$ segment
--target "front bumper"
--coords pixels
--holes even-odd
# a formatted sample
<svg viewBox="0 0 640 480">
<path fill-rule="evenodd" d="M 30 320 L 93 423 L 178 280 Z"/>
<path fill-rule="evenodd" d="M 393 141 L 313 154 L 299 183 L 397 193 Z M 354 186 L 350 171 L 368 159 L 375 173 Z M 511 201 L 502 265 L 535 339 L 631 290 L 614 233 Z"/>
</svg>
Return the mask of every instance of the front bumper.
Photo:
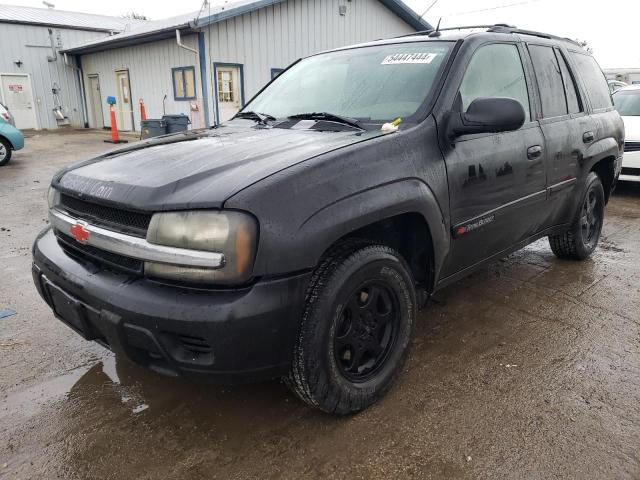
<svg viewBox="0 0 640 480">
<path fill-rule="evenodd" d="M 251 382 L 280 376 L 287 372 L 300 319 L 309 273 L 275 280 L 259 282 L 250 287 L 236 290 L 216 290 L 194 289 L 162 284 L 137 276 L 111 271 L 88 261 L 70 257 L 60 246 L 53 232 L 49 228 L 39 236 L 33 247 L 33 274 L 35 284 L 41 296 L 51 307 L 58 318 L 88 340 L 95 340 L 113 351 L 163 374 L 227 383 Z"/>
<path fill-rule="evenodd" d="M 624 181 L 629 181 L 640 182 L 640 150 L 635 152 L 625 152 L 622 163 L 622 170 L 620 175 L 619 180 Z"/>
</svg>

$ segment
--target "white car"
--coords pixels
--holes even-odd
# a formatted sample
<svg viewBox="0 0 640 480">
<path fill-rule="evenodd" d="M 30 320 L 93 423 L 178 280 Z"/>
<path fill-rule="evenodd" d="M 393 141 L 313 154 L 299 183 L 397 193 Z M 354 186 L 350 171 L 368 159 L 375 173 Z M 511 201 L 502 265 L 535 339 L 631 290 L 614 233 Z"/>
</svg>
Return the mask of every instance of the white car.
<svg viewBox="0 0 640 480">
<path fill-rule="evenodd" d="M 624 156 L 622 165 L 622 169 L 619 180 L 640 182 L 640 85 L 633 85 L 622 88 L 613 94 L 614 103 L 625 124 L 625 141 Z"/>
<path fill-rule="evenodd" d="M 609 80 L 608 82 L 609 88 L 611 93 L 614 93 L 620 89 L 625 87 L 629 85 L 628 84 L 624 82 L 615 80 Z"/>
</svg>

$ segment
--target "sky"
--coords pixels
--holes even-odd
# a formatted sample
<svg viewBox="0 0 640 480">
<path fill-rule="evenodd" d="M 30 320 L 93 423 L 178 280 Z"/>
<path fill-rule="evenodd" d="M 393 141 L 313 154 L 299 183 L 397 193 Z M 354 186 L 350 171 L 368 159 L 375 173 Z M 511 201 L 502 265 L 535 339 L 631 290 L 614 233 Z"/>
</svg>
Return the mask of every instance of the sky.
<svg viewBox="0 0 640 480">
<path fill-rule="evenodd" d="M 602 68 L 640 68 L 640 39 L 638 23 L 640 16 L 640 0 L 617 0 L 610 2 L 599 0 L 435 0 L 407 0 L 403 0 L 420 15 L 431 6 L 424 18 L 435 26 L 440 18 L 442 27 L 502 23 L 512 24 L 520 28 L 547 32 L 561 36 L 587 41 Z M 118 16 L 133 12 L 145 15 L 151 19 L 156 20 L 199 10 L 202 0 L 182 0 L 178 2 L 151 0 L 112 0 L 106 1 L 84 0 L 49 0 L 57 9 Z M 45 8 L 41 0 L 0 0 L 2 3 Z M 212 0 L 212 4 L 217 4 L 222 0 Z"/>
</svg>

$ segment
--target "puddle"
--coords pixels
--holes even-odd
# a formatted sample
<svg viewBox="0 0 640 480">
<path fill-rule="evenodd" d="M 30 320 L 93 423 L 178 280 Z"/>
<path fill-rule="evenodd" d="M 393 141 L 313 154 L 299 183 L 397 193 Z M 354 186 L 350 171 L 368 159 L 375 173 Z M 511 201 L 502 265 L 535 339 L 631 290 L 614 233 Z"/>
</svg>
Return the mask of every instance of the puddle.
<svg viewBox="0 0 640 480">
<path fill-rule="evenodd" d="M 26 389 L 9 394 L 4 400 L 2 408 L 0 411 L 0 419 L 9 416 L 19 414 L 26 417 L 32 416 L 38 413 L 44 405 L 60 400 L 67 396 L 75 384 L 90 370 L 91 366 L 81 366 L 63 375 L 51 378 Z"/>
</svg>

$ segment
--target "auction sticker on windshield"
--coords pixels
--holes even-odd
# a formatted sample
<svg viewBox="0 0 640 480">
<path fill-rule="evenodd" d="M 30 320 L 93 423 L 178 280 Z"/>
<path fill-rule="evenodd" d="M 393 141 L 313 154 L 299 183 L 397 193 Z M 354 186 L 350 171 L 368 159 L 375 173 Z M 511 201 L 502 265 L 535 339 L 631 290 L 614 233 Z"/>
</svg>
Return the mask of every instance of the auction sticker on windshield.
<svg viewBox="0 0 640 480">
<path fill-rule="evenodd" d="M 381 63 L 382 65 L 401 64 L 429 64 L 439 55 L 436 53 L 407 53 L 403 54 L 399 53 L 386 56 Z"/>
</svg>

